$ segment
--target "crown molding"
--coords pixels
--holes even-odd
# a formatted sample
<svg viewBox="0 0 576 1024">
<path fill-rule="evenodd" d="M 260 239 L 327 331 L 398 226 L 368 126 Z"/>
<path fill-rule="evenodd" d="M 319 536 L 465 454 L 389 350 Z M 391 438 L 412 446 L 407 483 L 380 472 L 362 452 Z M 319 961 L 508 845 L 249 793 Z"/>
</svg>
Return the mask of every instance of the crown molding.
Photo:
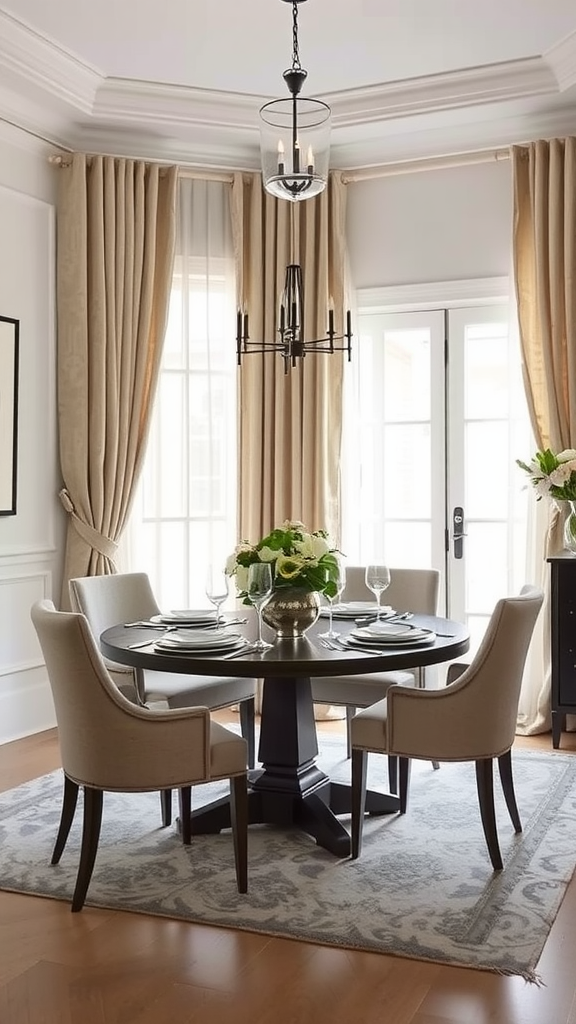
<svg viewBox="0 0 576 1024">
<path fill-rule="evenodd" d="M 64 148 L 81 149 L 227 169 L 252 169 L 259 166 L 258 110 L 270 97 L 107 77 L 0 10 L 0 71 L 3 83 L 0 99 L 0 116 Z M 543 56 L 321 95 L 333 110 L 331 166 L 346 169 L 505 145 L 553 134 L 557 124 L 562 134 L 574 131 L 576 104 L 569 91 L 576 82 L 576 33 Z"/>
<path fill-rule="evenodd" d="M 544 56 L 545 61 L 553 71 L 560 90 L 564 91 L 576 85 L 576 31 L 548 50 Z"/>
<path fill-rule="evenodd" d="M 416 309 L 438 309 L 440 299 L 442 308 L 459 308 L 471 305 L 480 305 L 506 301 L 510 294 L 510 279 L 506 277 L 487 278 L 416 284 L 399 285 L 359 289 L 356 293 L 356 305 L 359 312 L 370 314 L 404 312 Z"/>
<path fill-rule="evenodd" d="M 97 70 L 80 61 L 67 51 L 28 28 L 5 12 L 0 10 L 0 66 L 8 75 L 66 103 L 74 110 L 90 114 L 97 91 L 104 78 Z"/>
<path fill-rule="evenodd" d="M 557 94 L 558 86 L 554 73 L 540 57 L 481 67 L 465 69 L 448 74 L 435 75 L 338 93 L 325 94 L 321 98 L 332 107 L 334 126 L 356 125 L 373 121 L 382 121 L 401 117 L 493 103 Z"/>
</svg>

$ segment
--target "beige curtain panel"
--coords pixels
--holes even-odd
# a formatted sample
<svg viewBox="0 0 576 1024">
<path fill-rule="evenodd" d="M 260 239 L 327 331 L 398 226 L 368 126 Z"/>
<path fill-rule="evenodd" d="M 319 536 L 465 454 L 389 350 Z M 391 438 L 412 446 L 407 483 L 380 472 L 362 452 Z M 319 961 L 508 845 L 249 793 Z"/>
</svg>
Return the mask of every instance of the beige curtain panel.
<svg viewBox="0 0 576 1024">
<path fill-rule="evenodd" d="M 576 446 L 576 276 L 576 139 L 571 137 L 538 142 L 512 148 L 514 199 L 513 255 L 516 293 L 526 395 L 534 434 L 539 448 L 557 451 Z M 518 731 L 526 734 L 544 731 L 550 727 L 550 662 L 549 616 L 545 611 L 537 628 L 544 630 L 542 649 L 543 665 L 530 663 L 523 689 Z M 549 603 L 549 575 L 545 558 L 562 548 L 562 525 L 557 509 L 551 503 L 547 528 L 541 532 L 536 561 L 540 565 Z"/>
<path fill-rule="evenodd" d="M 113 573 L 115 549 L 126 520 L 143 459 L 167 319 L 174 253 L 177 169 L 116 158 L 76 154 L 59 169 L 57 237 L 58 402 L 61 471 L 64 484 L 60 497 L 69 516 L 62 593 L 62 608 L 69 607 L 68 580 L 73 577 Z"/>
<path fill-rule="evenodd" d="M 311 529 L 325 528 L 337 542 L 339 538 L 339 468 L 342 408 L 343 354 L 309 354 L 286 376 L 281 355 L 269 352 L 245 355 L 239 375 L 239 527 L 240 537 L 253 543 L 287 518 L 301 520 Z M 343 330 L 345 257 L 345 188 L 340 173 L 332 172 L 327 189 L 319 196 L 304 202 L 279 201 L 264 192 L 260 174 L 236 174 L 232 192 L 233 222 L 239 308 L 248 312 L 252 340 L 277 341 L 279 303 L 287 264 L 294 262 L 302 266 L 306 340 L 326 337 L 328 301 L 333 300 L 337 333 Z"/>
</svg>

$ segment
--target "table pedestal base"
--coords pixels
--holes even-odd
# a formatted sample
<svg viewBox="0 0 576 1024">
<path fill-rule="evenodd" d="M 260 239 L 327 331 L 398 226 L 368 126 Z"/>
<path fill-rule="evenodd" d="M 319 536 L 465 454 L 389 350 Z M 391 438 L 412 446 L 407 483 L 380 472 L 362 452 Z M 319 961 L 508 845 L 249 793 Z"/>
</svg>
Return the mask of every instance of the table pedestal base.
<svg viewBox="0 0 576 1024">
<path fill-rule="evenodd" d="M 338 857 L 349 857 L 351 849 L 349 833 L 335 815 L 349 813 L 351 804 L 351 787 L 344 784 L 333 783 L 325 775 L 322 783 L 310 790 L 299 795 L 259 788 L 257 782 L 249 791 L 249 824 L 269 824 L 287 828 L 295 826 L 313 837 L 319 845 Z M 216 833 L 231 826 L 229 797 L 225 797 L 191 813 L 192 834 L 205 834 Z M 397 813 L 399 809 L 399 797 L 367 790 L 366 810 L 373 815 Z"/>
<path fill-rule="evenodd" d="M 351 786 L 334 782 L 314 763 L 318 751 L 309 677 L 265 679 L 263 695 L 262 727 L 259 746 L 259 759 L 263 765 L 262 770 L 250 773 L 249 805 L 249 823 L 299 828 L 315 839 L 318 844 L 338 857 L 350 856 L 350 836 L 336 815 L 349 814 L 351 809 Z M 193 812 L 191 816 L 192 834 L 216 833 L 231 826 L 229 801 L 226 797 Z M 365 810 L 375 815 L 399 812 L 399 797 L 368 790 Z"/>
</svg>

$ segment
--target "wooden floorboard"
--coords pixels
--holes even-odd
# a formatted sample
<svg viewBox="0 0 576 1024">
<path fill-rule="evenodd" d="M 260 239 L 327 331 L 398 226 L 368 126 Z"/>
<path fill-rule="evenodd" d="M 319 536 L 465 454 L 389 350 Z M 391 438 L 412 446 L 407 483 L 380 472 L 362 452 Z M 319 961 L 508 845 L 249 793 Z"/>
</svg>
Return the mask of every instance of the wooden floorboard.
<svg viewBox="0 0 576 1024">
<path fill-rule="evenodd" d="M 552 929 L 538 969 L 545 984 L 541 987 L 491 973 L 314 945 L 244 932 L 86 907 L 81 914 L 71 915 L 68 903 L 0 892 L 0 1024 L 204 1024 L 421 1024 L 576 1024 L 576 883 L 573 879 Z M 55 730 L 0 746 L 0 790 L 5 790 L 59 767 L 58 739 Z M 519 747 L 551 750 L 550 734 L 516 741 Z M 562 750 L 576 752 L 576 734 L 563 734 Z M 318 727 L 331 731 L 342 730 L 342 723 L 323 723 Z"/>
</svg>

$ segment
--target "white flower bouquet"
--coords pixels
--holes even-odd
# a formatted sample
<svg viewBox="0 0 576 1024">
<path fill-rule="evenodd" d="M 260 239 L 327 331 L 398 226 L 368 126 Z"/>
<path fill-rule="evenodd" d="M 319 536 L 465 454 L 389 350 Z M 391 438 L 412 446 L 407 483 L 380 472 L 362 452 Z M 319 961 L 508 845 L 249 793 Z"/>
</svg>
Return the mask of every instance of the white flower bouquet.
<svg viewBox="0 0 576 1024">
<path fill-rule="evenodd" d="M 531 482 L 537 492 L 538 500 L 545 496 L 558 501 L 576 501 L 576 449 L 567 449 L 555 455 L 549 448 L 543 451 L 537 451 L 529 464 L 520 460 L 516 460 L 519 467 L 529 474 Z"/>
<path fill-rule="evenodd" d="M 337 549 L 331 546 L 326 531 L 320 530 L 311 532 L 300 522 L 288 520 L 254 545 L 242 541 L 226 561 L 225 571 L 227 575 L 236 577 L 236 585 L 240 598 L 247 599 L 248 572 L 249 566 L 257 562 L 269 563 L 272 570 L 274 590 L 291 587 L 301 588 L 308 592 L 318 592 L 334 598 L 337 593 L 336 583 L 338 578 Z"/>
</svg>

